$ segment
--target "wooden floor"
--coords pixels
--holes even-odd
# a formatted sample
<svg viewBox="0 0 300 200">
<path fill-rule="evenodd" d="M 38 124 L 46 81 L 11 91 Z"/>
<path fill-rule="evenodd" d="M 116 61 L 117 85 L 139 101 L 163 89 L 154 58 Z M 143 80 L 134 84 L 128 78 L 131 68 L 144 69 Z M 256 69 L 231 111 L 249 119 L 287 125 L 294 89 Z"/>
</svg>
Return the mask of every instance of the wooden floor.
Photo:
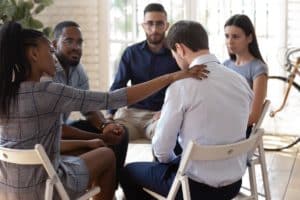
<svg viewBox="0 0 300 200">
<path fill-rule="evenodd" d="M 300 145 L 298 144 L 293 147 L 288 149 L 281 152 L 267 152 L 266 155 L 268 172 L 270 184 L 271 194 L 273 200 L 299 200 L 300 198 Z M 264 136 L 264 143 L 265 147 L 273 147 L 283 146 L 291 143 L 296 140 L 296 137 L 278 135 L 276 136 Z"/>
<path fill-rule="evenodd" d="M 270 182 L 270 187 L 272 200 L 300 200 L 300 146 L 298 143 L 297 145 L 284 151 L 280 152 L 266 152 L 267 165 L 269 178 Z M 151 161 L 152 159 L 151 148 L 150 144 L 130 144 L 127 157 L 126 162 L 143 161 Z M 297 138 L 292 136 L 272 135 L 264 135 L 264 141 L 265 147 L 273 148 L 288 144 L 295 140 Z M 264 193 L 259 169 L 257 172 L 258 187 L 259 193 Z M 244 187 L 248 188 L 248 179 L 246 174 L 242 182 Z M 118 200 L 122 199 L 122 191 L 118 190 L 116 196 Z"/>
</svg>

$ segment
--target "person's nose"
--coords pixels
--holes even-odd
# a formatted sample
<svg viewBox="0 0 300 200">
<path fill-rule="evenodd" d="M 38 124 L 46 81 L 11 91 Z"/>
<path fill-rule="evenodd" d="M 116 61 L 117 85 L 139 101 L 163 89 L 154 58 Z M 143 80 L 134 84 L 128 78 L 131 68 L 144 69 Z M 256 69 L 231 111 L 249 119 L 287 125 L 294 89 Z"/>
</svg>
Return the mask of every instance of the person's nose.
<svg viewBox="0 0 300 200">
<path fill-rule="evenodd" d="M 158 24 L 153 24 L 152 28 L 154 32 L 155 30 L 155 32 L 158 31 L 160 29 Z"/>
<path fill-rule="evenodd" d="M 81 43 L 73 41 L 74 42 L 69 43 L 69 47 L 71 47 L 71 48 L 76 50 L 80 50 L 82 47 Z"/>
<path fill-rule="evenodd" d="M 73 48 L 77 50 L 81 50 L 82 49 L 82 45 L 77 43 L 74 43 L 73 46 Z"/>
<path fill-rule="evenodd" d="M 153 24 L 153 25 L 149 27 L 149 31 L 152 33 L 154 33 L 158 32 L 158 26 L 155 24 Z"/>
<path fill-rule="evenodd" d="M 226 43 L 229 44 L 229 45 L 233 43 L 232 37 L 227 37 L 226 39 Z"/>
</svg>

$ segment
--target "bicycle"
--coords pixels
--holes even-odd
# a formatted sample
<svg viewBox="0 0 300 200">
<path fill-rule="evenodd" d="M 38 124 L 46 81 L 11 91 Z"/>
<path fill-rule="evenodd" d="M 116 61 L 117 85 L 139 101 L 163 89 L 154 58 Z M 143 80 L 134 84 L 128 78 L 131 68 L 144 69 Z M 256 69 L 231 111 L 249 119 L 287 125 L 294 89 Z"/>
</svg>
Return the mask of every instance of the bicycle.
<svg viewBox="0 0 300 200">
<path fill-rule="evenodd" d="M 283 100 L 279 108 L 275 110 L 270 112 L 270 117 L 275 117 L 276 113 L 280 112 L 284 107 L 287 101 L 290 91 L 293 85 L 300 93 L 300 85 L 295 81 L 296 75 L 299 75 L 300 77 L 300 57 L 296 57 L 297 61 L 293 61 L 292 56 L 293 58 L 294 54 L 300 53 L 300 49 L 298 48 L 296 49 L 288 49 L 285 56 L 286 57 L 285 70 L 290 74 L 287 76 L 269 76 L 268 79 L 274 79 L 278 80 L 283 81 L 288 84 L 287 88 L 285 92 Z"/>
<path fill-rule="evenodd" d="M 288 74 L 287 76 L 269 76 L 268 79 L 278 80 L 282 82 L 287 83 L 287 89 L 285 90 L 283 99 L 279 107 L 279 108 L 276 109 L 270 112 L 269 116 L 273 118 L 274 118 L 277 113 L 283 110 L 285 106 L 291 90 L 292 86 L 299 92 L 300 92 L 300 84 L 299 84 L 295 81 L 296 75 L 300 76 L 300 48 L 295 48 L 291 49 L 288 49 L 285 54 L 286 61 L 285 62 L 284 67 Z M 277 148 L 265 148 L 265 150 L 270 151 L 281 151 L 289 148 L 300 142 L 300 137 L 299 137 L 291 143 L 285 146 Z"/>
</svg>

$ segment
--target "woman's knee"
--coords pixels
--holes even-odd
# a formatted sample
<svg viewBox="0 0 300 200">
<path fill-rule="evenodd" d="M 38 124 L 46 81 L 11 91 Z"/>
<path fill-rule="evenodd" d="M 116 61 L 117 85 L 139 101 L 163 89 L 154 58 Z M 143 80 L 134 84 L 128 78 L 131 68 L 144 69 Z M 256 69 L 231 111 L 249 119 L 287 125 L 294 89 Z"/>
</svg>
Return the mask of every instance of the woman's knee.
<svg viewBox="0 0 300 200">
<path fill-rule="evenodd" d="M 109 147 L 101 147 L 96 149 L 95 149 L 86 153 L 81 155 L 80 157 L 84 160 L 90 172 L 90 173 L 95 174 L 101 173 L 103 171 L 108 170 L 112 168 L 113 170 L 115 167 L 115 163 L 116 161 L 114 153 Z"/>
<path fill-rule="evenodd" d="M 115 165 L 116 159 L 114 151 L 111 148 L 107 147 L 101 147 L 96 150 L 100 149 L 99 150 L 99 154 L 98 156 L 100 157 L 95 158 L 95 162 L 97 160 L 102 163 L 103 162 L 105 162 L 110 163 Z"/>
</svg>

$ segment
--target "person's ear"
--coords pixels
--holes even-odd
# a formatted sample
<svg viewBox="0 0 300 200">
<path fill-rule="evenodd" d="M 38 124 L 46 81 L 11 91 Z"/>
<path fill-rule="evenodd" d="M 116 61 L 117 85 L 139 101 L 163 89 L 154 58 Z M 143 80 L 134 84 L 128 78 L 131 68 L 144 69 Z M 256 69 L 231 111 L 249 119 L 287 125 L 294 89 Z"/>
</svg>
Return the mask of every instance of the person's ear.
<svg viewBox="0 0 300 200">
<path fill-rule="evenodd" d="M 248 37 L 247 35 L 248 44 L 252 43 L 253 39 L 253 34 L 251 33 Z"/>
<path fill-rule="evenodd" d="M 52 41 L 52 44 L 55 49 L 57 49 L 57 39 L 56 39 Z"/>
<path fill-rule="evenodd" d="M 146 28 L 144 23 L 141 24 L 142 26 L 145 33 L 147 29 Z"/>
<path fill-rule="evenodd" d="M 170 24 L 168 23 L 170 22 L 166 22 L 165 29 L 166 30 L 168 30 Z"/>
<path fill-rule="evenodd" d="M 175 43 L 175 46 L 176 52 L 179 56 L 183 58 L 185 54 L 185 49 L 184 49 L 182 44 L 178 43 Z"/>
<path fill-rule="evenodd" d="M 26 53 L 27 57 L 30 62 L 37 62 L 39 58 L 39 53 L 38 48 L 37 48 L 33 46 L 28 48 Z"/>
</svg>

